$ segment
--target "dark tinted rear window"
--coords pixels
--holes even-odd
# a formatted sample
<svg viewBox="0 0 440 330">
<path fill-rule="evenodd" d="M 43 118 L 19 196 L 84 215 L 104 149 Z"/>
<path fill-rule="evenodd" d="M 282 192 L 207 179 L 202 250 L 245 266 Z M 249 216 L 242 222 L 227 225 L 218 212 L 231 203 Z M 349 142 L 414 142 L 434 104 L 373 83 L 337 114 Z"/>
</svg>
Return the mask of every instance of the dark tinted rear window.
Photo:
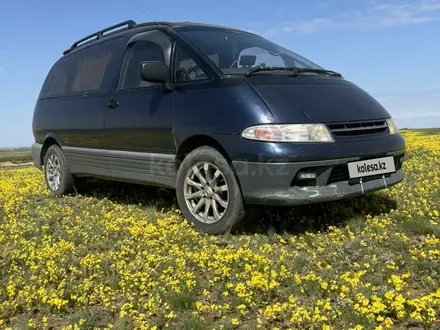
<svg viewBox="0 0 440 330">
<path fill-rule="evenodd" d="M 118 40 L 111 40 L 88 48 L 82 51 L 68 55 L 53 66 L 44 83 L 41 92 L 40 97 L 51 97 L 74 94 L 83 94 L 99 92 L 101 88 L 106 71 L 114 55 L 114 50 L 117 49 L 115 44 Z"/>
</svg>

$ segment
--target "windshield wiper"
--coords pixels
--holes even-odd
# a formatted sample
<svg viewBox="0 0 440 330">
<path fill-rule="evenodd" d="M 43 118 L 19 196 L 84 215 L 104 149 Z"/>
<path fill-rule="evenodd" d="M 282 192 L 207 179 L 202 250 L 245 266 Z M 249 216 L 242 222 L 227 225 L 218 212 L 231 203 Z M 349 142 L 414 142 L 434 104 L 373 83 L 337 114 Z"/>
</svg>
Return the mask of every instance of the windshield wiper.
<svg viewBox="0 0 440 330">
<path fill-rule="evenodd" d="M 323 74 L 325 75 L 338 77 L 342 78 L 342 75 L 339 73 L 334 71 L 322 69 L 304 68 L 295 68 L 290 71 L 288 76 L 297 77 L 302 73 L 310 73 Z"/>
<path fill-rule="evenodd" d="M 254 73 L 262 71 L 275 71 L 280 70 L 285 71 L 289 71 L 289 76 L 296 77 L 297 77 L 302 73 L 310 73 L 323 74 L 325 75 L 338 77 L 342 78 L 342 75 L 339 73 L 334 71 L 321 69 L 303 68 L 291 67 L 287 67 L 265 66 L 258 66 L 250 69 L 245 75 L 247 77 L 252 76 Z"/>
<path fill-rule="evenodd" d="M 271 71 L 280 70 L 287 71 L 291 71 L 295 69 L 294 67 L 285 67 L 267 66 L 255 66 L 257 67 L 253 67 L 244 75 L 247 77 L 252 76 L 254 73 L 262 71 Z"/>
</svg>

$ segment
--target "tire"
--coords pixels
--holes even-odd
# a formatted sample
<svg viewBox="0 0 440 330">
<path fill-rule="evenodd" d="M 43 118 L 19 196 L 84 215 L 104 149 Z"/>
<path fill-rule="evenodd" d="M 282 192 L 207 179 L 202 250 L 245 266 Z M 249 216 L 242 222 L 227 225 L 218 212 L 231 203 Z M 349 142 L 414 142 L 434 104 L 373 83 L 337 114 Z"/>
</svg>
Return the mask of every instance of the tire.
<svg viewBox="0 0 440 330">
<path fill-rule="evenodd" d="M 65 156 L 61 150 L 58 145 L 51 145 L 48 149 L 45 155 L 44 160 L 44 172 L 45 180 L 47 188 L 51 191 L 52 195 L 59 196 L 65 195 L 73 192 L 74 188 L 74 183 L 73 178 L 69 170 Z"/>
<path fill-rule="evenodd" d="M 183 215 L 189 222 L 193 223 L 196 230 L 209 234 L 222 234 L 227 233 L 236 228 L 245 216 L 245 207 L 240 188 L 233 172 L 227 160 L 215 149 L 211 147 L 204 146 L 196 149 L 189 153 L 184 159 L 178 171 L 176 186 L 176 191 L 178 203 Z M 206 183 L 211 180 L 211 184 L 205 184 L 196 173 L 197 172 L 202 175 Z M 207 218 L 205 215 L 207 207 L 208 211 Z M 206 172 L 206 164 L 208 164 L 208 171 Z M 197 196 L 192 199 L 191 196 Z M 195 172 L 195 168 L 199 170 Z"/>
</svg>

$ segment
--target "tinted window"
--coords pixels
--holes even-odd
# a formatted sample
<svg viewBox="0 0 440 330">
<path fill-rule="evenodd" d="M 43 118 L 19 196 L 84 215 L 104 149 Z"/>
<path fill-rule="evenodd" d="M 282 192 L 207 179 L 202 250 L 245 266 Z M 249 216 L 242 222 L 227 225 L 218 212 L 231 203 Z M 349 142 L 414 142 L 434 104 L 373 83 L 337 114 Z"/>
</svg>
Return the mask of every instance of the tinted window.
<svg viewBox="0 0 440 330">
<path fill-rule="evenodd" d="M 112 54 L 110 49 L 99 47 L 95 47 L 89 51 L 79 53 L 76 70 L 76 73 L 72 81 L 72 84 L 69 91 L 73 93 L 82 92 L 91 92 L 98 91 L 101 85 L 107 67 L 110 61 Z"/>
<path fill-rule="evenodd" d="M 321 69 L 321 67 L 307 59 L 262 37 L 257 35 L 239 31 L 213 28 L 199 27 L 176 27 L 175 30 L 206 55 L 216 54 L 218 57 L 218 61 L 213 63 L 226 74 L 244 74 L 252 67 L 260 65 L 270 66 L 295 67 Z"/>
<path fill-rule="evenodd" d="M 40 95 L 40 97 L 45 97 L 58 96 L 66 94 L 67 90 L 68 82 L 68 78 L 73 76 L 74 72 L 74 67 L 70 58 L 64 58 L 59 61 L 53 66 L 48 75 L 43 85 Z"/>
<path fill-rule="evenodd" d="M 60 95 L 65 94 L 67 90 L 68 72 L 68 65 L 69 60 L 63 59 L 55 64 L 50 71 L 43 85 L 40 95 L 40 97 L 45 97 L 56 96 Z"/>
<path fill-rule="evenodd" d="M 97 92 L 101 89 L 104 76 L 114 54 L 113 51 L 115 48 L 115 40 L 111 40 L 88 48 L 76 53 L 73 53 L 63 58 L 54 65 L 47 77 L 42 88 L 40 97 L 46 97 L 57 96 L 80 93 L 83 94 Z"/>
<path fill-rule="evenodd" d="M 190 81 L 207 79 L 207 75 L 197 64 L 184 50 L 179 47 L 178 46 L 176 50 L 175 81 L 177 82 Z M 219 59 L 215 56 L 211 56 L 211 60 L 215 61 Z"/>
<path fill-rule="evenodd" d="M 141 79 L 141 63 L 145 61 L 159 61 L 164 63 L 169 69 L 170 54 L 169 54 L 171 42 L 167 37 L 156 31 L 148 32 L 145 37 L 131 44 L 127 50 L 119 85 L 119 89 L 127 89 L 145 87 L 157 85 L 157 83 L 147 82 Z"/>
</svg>

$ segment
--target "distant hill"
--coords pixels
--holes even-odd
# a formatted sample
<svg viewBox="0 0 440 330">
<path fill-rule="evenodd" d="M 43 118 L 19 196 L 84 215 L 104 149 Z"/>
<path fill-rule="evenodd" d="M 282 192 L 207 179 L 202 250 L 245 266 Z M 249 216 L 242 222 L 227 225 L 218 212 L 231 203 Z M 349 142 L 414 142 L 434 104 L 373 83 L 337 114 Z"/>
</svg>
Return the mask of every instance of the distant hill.
<svg viewBox="0 0 440 330">
<path fill-rule="evenodd" d="M 408 129 L 435 128 L 440 128 L 440 116 L 429 116 L 425 117 L 408 117 L 400 118 L 396 117 L 395 120 L 399 127 Z"/>
<path fill-rule="evenodd" d="M 30 151 L 31 149 L 31 147 L 0 147 L 0 152 L 4 152 L 17 151 Z"/>
</svg>

